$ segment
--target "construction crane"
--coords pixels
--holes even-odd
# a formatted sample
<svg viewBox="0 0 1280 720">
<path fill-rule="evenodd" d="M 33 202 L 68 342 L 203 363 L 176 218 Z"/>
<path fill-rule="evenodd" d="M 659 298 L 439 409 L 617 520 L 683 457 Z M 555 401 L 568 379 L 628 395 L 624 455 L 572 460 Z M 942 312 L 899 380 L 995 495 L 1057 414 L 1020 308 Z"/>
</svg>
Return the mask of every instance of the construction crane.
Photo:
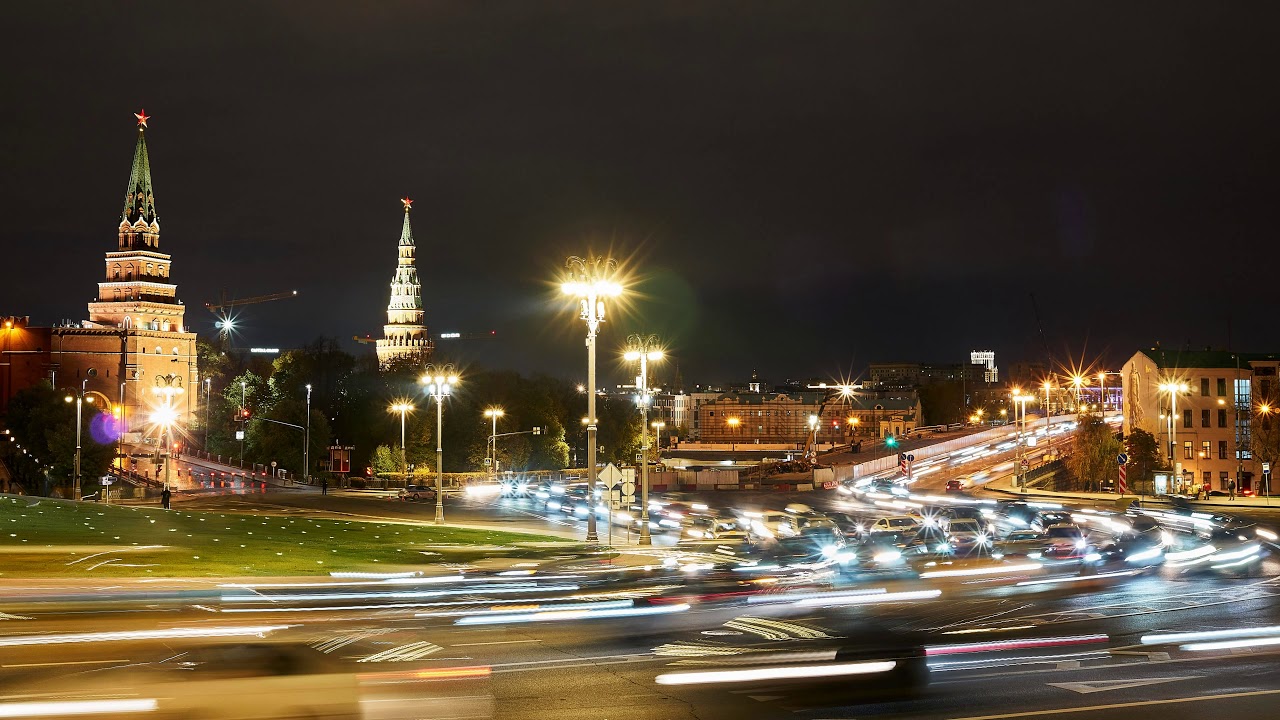
<svg viewBox="0 0 1280 720">
<path fill-rule="evenodd" d="M 220 292 L 219 302 L 206 302 L 205 307 L 218 318 L 215 322 L 215 326 L 219 331 L 224 340 L 235 329 L 235 318 L 230 309 L 236 307 L 296 297 L 298 293 L 296 290 L 286 292 L 263 295 L 239 299 L 228 299 L 225 289 Z"/>
</svg>

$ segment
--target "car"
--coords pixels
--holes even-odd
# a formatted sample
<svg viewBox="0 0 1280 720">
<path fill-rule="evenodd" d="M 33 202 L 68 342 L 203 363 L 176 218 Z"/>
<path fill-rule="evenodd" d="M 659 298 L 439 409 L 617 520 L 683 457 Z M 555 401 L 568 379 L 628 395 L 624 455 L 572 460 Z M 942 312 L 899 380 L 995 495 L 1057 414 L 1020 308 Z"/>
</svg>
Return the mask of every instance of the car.
<svg viewBox="0 0 1280 720">
<path fill-rule="evenodd" d="M 684 517 L 681 527 L 681 541 L 707 539 L 706 540 L 747 538 L 748 534 L 735 520 L 706 516 L 695 515 Z"/>
<path fill-rule="evenodd" d="M 1161 564 L 1164 560 L 1166 541 L 1159 530 L 1155 532 L 1138 532 L 1128 531 L 1119 533 L 1107 541 L 1100 544 L 1098 551 L 1103 563 L 1124 563 L 1125 565 L 1143 567 Z M 1162 534 L 1168 537 L 1168 532 Z"/>
<path fill-rule="evenodd" d="M 399 491 L 398 496 L 400 500 L 405 501 L 434 500 L 436 495 L 435 488 L 424 485 L 408 485 Z"/>
<path fill-rule="evenodd" d="M 1003 558 L 1025 558 L 1039 559 L 1048 545 L 1047 535 L 1042 532 L 1031 530 L 1015 530 L 993 544 L 992 557 Z"/>
<path fill-rule="evenodd" d="M 956 478 L 958 479 L 952 479 L 947 481 L 944 488 L 945 492 L 950 493 L 959 493 L 964 491 L 967 487 L 966 481 Z"/>
<path fill-rule="evenodd" d="M 1029 528 L 1034 530 L 1043 531 L 1052 525 L 1063 524 L 1073 524 L 1072 514 L 1068 512 L 1057 510 L 1048 510 L 1036 513 L 1029 523 Z"/>
<path fill-rule="evenodd" d="M 869 531 L 872 535 L 887 532 L 913 532 L 919 529 L 921 525 L 921 521 L 916 517 L 908 515 L 902 515 L 898 516 L 893 516 L 881 517 L 869 526 Z"/>
<path fill-rule="evenodd" d="M 947 527 L 947 541 L 956 555 L 966 555 L 986 550 L 990 548 L 991 541 L 982 524 L 975 520 L 966 518 L 952 520 Z"/>
<path fill-rule="evenodd" d="M 1047 543 L 1042 557 L 1060 559 L 1074 559 L 1083 558 L 1087 555 L 1090 545 L 1089 540 L 1083 529 L 1076 525 L 1063 523 L 1050 526 L 1045 531 Z"/>
<path fill-rule="evenodd" d="M 905 555 L 925 555 L 952 554 L 954 549 L 950 543 L 947 532 L 937 524 L 928 524 L 923 526 L 912 536 L 904 540 L 902 549 Z M 878 540 L 888 533 L 886 533 L 882 533 L 875 536 Z"/>
</svg>

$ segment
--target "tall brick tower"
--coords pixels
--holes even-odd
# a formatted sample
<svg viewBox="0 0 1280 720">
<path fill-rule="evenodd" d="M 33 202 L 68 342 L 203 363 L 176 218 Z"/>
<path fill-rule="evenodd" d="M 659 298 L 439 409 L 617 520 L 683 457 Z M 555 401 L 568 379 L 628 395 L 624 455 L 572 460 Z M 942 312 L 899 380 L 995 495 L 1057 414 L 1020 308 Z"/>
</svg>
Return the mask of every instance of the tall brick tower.
<svg viewBox="0 0 1280 720">
<path fill-rule="evenodd" d="M 432 352 L 433 346 L 423 322 L 424 314 L 421 296 L 421 284 L 416 271 L 416 250 L 409 215 L 413 200 L 404 197 L 402 201 L 404 213 L 402 231 L 398 246 L 398 258 L 397 267 L 390 286 L 390 300 L 387 310 L 387 322 L 384 326 L 384 337 L 376 342 L 376 349 L 380 364 L 385 367 L 398 360 L 405 359 L 424 364 Z"/>
</svg>

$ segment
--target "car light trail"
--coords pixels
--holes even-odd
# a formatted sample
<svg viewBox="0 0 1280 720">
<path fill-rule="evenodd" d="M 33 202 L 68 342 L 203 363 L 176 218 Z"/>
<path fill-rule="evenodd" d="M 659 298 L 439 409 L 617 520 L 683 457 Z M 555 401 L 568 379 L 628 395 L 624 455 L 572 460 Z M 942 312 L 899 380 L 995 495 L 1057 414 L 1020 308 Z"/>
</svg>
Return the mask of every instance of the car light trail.
<svg viewBox="0 0 1280 720">
<path fill-rule="evenodd" d="M 1140 640 L 1142 644 L 1158 645 L 1209 640 L 1219 640 L 1232 638 L 1253 637 L 1263 637 L 1271 635 L 1280 635 L 1280 626 L 1262 626 L 1264 627 L 1241 628 L 1213 631 L 1197 631 L 1193 632 L 1154 634 L 1142 636 Z"/>
<path fill-rule="evenodd" d="M 1135 569 L 1131 570 L 1117 571 L 1090 575 L 1048 578 L 1017 582 L 1016 586 L 1030 586 L 1048 584 L 1061 584 L 1110 578 L 1136 575 L 1140 570 Z"/>
<path fill-rule="evenodd" d="M 901 602 L 918 600 L 933 599 L 941 596 L 941 590 L 908 591 L 891 593 L 867 594 L 852 594 L 842 593 L 819 597 L 810 597 L 801 599 L 795 602 L 794 606 L 807 607 L 879 603 L 890 602 Z"/>
<path fill-rule="evenodd" d="M 1189 644 L 1180 646 L 1180 649 L 1190 651 L 1202 651 L 1280 645 L 1280 636 L 1270 638 L 1253 638 Z"/>
<path fill-rule="evenodd" d="M 1107 642 L 1110 638 L 1105 633 L 1088 635 L 1008 640 L 926 647 L 926 656 L 987 652 L 992 652 L 1015 649 L 1027 649 L 1066 646 Z"/>
<path fill-rule="evenodd" d="M 523 613 L 491 615 L 472 615 L 460 618 L 454 622 L 458 625 L 499 624 L 575 620 L 644 616 L 676 613 L 691 609 L 687 603 L 650 607 L 591 610 L 552 610 Z"/>
<path fill-rule="evenodd" d="M 919 574 L 921 579 L 971 576 L 1008 574 L 1026 572 L 1042 569 L 1043 565 L 1039 563 L 1027 563 L 1015 565 L 1001 566 L 930 571 Z"/>
<path fill-rule="evenodd" d="M 130 713 L 153 712 L 159 708 L 156 699 L 115 699 L 110 700 L 39 702 L 8 703 L 0 705 L 0 718 L 19 718 L 118 713 Z"/>
<path fill-rule="evenodd" d="M 895 661 L 845 663 L 821 665 L 759 668 L 723 671 L 705 671 L 663 674 L 656 677 L 656 683 L 662 685 L 680 685 L 722 683 L 735 683 L 774 680 L 813 678 L 883 673 L 891 671 L 898 665 Z"/>
<path fill-rule="evenodd" d="M 287 629 L 288 625 L 262 626 L 176 628 L 160 630 L 127 631 L 49 635 L 36 635 L 12 637 L 0 637 L 0 647 L 11 647 L 41 645 L 142 640 L 254 636 L 261 637 L 271 632 Z"/>
</svg>

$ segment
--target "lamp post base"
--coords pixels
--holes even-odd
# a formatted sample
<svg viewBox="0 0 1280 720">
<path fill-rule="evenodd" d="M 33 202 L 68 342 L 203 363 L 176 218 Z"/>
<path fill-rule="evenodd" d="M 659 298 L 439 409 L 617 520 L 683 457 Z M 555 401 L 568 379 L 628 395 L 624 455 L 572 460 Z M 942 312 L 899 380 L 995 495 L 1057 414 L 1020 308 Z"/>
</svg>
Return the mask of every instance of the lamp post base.
<svg viewBox="0 0 1280 720">
<path fill-rule="evenodd" d="M 645 512 L 642 517 L 641 520 L 640 534 L 637 543 L 641 546 L 652 546 L 652 540 L 650 532 L 648 512 Z"/>
<path fill-rule="evenodd" d="M 438 499 L 436 506 L 435 511 L 436 509 L 434 522 L 437 524 L 444 524 L 444 510 L 442 501 Z"/>
</svg>

